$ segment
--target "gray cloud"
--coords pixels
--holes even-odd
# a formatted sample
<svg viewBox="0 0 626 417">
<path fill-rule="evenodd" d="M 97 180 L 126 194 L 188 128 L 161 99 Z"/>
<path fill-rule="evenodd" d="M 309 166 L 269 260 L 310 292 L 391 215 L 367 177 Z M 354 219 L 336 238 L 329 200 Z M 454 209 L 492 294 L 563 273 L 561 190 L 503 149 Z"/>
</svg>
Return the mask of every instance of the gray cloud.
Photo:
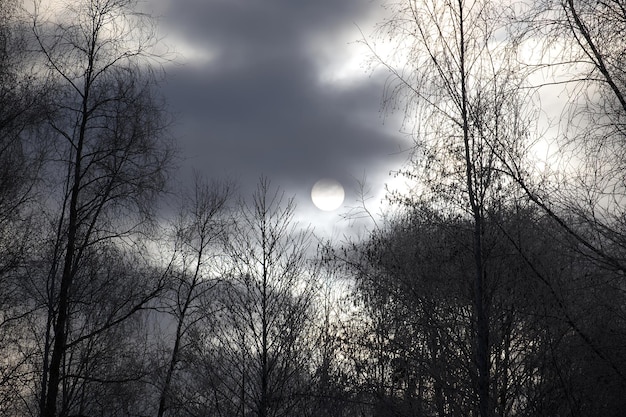
<svg viewBox="0 0 626 417">
<path fill-rule="evenodd" d="M 320 84 L 315 59 L 307 45 L 311 36 L 351 25 L 367 13 L 372 4 L 362 0 L 327 0 L 312 2 L 297 2 L 289 0 L 241 1 L 215 1 L 185 0 L 173 2 L 165 14 L 164 24 L 172 31 L 195 45 L 213 50 L 213 58 L 202 65 L 192 64 L 169 68 L 169 79 L 164 91 L 177 117 L 177 129 L 188 164 L 211 176 L 234 176 L 240 179 L 244 190 L 263 173 L 290 193 L 306 194 L 315 181 L 323 177 L 335 177 L 345 184 L 350 199 L 351 175 L 366 175 L 380 185 L 389 170 L 397 167 L 398 157 L 389 156 L 399 149 L 399 141 L 392 131 L 383 129 L 379 115 L 379 106 L 382 87 L 379 79 L 374 77 L 344 88 Z"/>
</svg>

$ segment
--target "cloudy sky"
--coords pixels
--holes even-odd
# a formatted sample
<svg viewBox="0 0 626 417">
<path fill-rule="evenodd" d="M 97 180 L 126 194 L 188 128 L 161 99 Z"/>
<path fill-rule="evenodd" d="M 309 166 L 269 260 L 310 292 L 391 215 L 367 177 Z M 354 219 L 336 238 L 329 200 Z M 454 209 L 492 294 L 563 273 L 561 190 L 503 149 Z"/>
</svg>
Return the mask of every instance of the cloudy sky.
<svg viewBox="0 0 626 417">
<path fill-rule="evenodd" d="M 236 178 L 243 193 L 252 190 L 261 174 L 288 193 L 296 196 L 300 216 L 328 225 L 341 222 L 339 215 L 358 202 L 358 180 L 366 179 L 374 200 L 382 196 L 384 183 L 390 180 L 389 172 L 399 167 L 407 155 L 398 152 L 407 145 L 398 130 L 398 123 L 381 113 L 381 98 L 385 73 L 368 71 L 366 47 L 358 43 L 362 32 L 368 36 L 382 16 L 383 10 L 379 3 L 368 0 L 149 0 L 156 8 L 152 11 L 162 16 L 161 32 L 179 53 L 183 65 L 170 66 L 164 92 L 176 117 L 176 132 L 184 153 L 184 173 L 194 169 L 213 178 Z M 333 213 L 322 213 L 311 204 L 309 193 L 315 182 L 324 177 L 336 178 L 346 189 L 345 208 Z"/>
</svg>

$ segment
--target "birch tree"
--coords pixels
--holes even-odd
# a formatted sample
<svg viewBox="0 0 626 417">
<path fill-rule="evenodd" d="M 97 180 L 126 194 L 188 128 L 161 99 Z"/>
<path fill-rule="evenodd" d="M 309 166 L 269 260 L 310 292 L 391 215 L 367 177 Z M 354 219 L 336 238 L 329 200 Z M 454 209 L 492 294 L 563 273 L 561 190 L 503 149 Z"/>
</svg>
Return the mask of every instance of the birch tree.
<svg viewBox="0 0 626 417">
<path fill-rule="evenodd" d="M 177 372 L 184 357 L 189 355 L 190 333 L 201 324 L 211 323 L 215 305 L 208 300 L 218 297 L 219 284 L 222 280 L 220 264 L 224 261 L 223 242 L 228 232 L 228 204 L 234 187 L 230 183 L 207 182 L 196 176 L 195 187 L 192 194 L 183 196 L 179 215 L 174 225 L 175 265 L 171 275 L 171 287 L 164 295 L 165 306 L 160 308 L 172 317 L 175 325 L 173 343 L 169 350 L 169 357 L 165 365 L 165 373 L 161 387 L 157 416 L 161 417 L 166 414 L 167 410 L 176 406 L 176 394 L 173 389 L 174 385 L 185 385 L 184 380 L 177 384 Z M 183 393 L 180 403 L 184 402 Z"/>
<path fill-rule="evenodd" d="M 382 25 L 380 38 L 390 39 L 394 44 L 392 56 L 381 56 L 374 43 L 370 43 L 376 61 L 382 64 L 389 72 L 385 100 L 388 105 L 401 107 L 405 112 L 406 123 L 411 126 L 415 142 L 414 166 L 408 170 L 410 177 L 416 180 L 415 195 L 399 197 L 410 204 L 417 198 L 443 211 L 469 219 L 472 226 L 473 263 L 472 267 L 474 360 L 472 364 L 477 413 L 482 417 L 493 415 L 493 403 L 490 397 L 490 285 L 486 265 L 487 254 L 483 248 L 487 217 L 506 201 L 507 180 L 501 175 L 504 167 L 498 157 L 505 151 L 514 154 L 523 150 L 522 141 L 526 126 L 519 110 L 518 92 L 521 81 L 516 78 L 516 67 L 511 54 L 515 50 L 501 38 L 502 8 L 488 1 L 409 1 L 396 2 L 390 6 L 392 17 Z"/>
<path fill-rule="evenodd" d="M 167 118 L 155 89 L 157 78 L 153 49 L 157 40 L 153 25 L 147 16 L 136 11 L 136 2 L 132 0 L 94 0 L 66 2 L 60 10 L 48 9 L 40 2 L 34 3 L 33 30 L 40 56 L 41 70 L 55 96 L 55 104 L 48 113 L 48 126 L 54 137 L 55 157 L 49 166 L 50 207 L 49 217 L 54 219 L 55 227 L 46 285 L 47 309 L 41 378 L 40 415 L 48 417 L 67 415 L 69 402 L 60 398 L 59 391 L 69 377 L 65 364 L 74 349 L 130 318 L 160 292 L 163 280 L 157 275 L 144 277 L 151 285 L 136 287 L 145 291 L 128 294 L 130 298 L 118 300 L 89 332 L 76 337 L 72 329 L 80 316 L 76 308 L 80 303 L 80 294 L 93 284 L 86 276 L 89 255 L 99 247 L 111 247 L 116 251 L 136 249 L 137 237 L 149 230 L 155 199 L 164 187 L 173 150 L 166 136 Z"/>
<path fill-rule="evenodd" d="M 240 209 L 233 219 L 233 228 L 227 236 L 226 251 L 228 258 L 227 279 L 217 300 L 220 312 L 214 319 L 211 330 L 201 332 L 197 350 L 198 360 L 205 364 L 198 379 L 204 381 L 202 391 L 204 398 L 210 398 L 202 412 L 243 416 L 252 413 L 260 417 L 277 417 L 302 413 L 306 402 L 310 363 L 310 350 L 314 348 L 308 344 L 312 330 L 311 318 L 316 287 L 314 283 L 315 270 L 309 261 L 312 235 L 307 228 L 300 228 L 293 218 L 295 207 L 293 199 L 287 199 L 282 191 L 271 187 L 269 180 L 262 177 L 251 200 L 243 200 Z"/>
</svg>

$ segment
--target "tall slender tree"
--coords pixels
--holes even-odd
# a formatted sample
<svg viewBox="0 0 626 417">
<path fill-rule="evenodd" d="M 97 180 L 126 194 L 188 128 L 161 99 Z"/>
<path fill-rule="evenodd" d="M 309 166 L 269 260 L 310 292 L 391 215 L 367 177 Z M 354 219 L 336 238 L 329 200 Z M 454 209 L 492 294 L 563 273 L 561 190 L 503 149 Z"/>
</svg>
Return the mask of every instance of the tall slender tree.
<svg viewBox="0 0 626 417">
<path fill-rule="evenodd" d="M 262 177 L 251 200 L 242 202 L 241 209 L 233 219 L 233 230 L 227 235 L 226 250 L 228 257 L 228 280 L 218 300 L 222 307 L 213 330 L 206 333 L 205 355 L 213 358 L 211 381 L 207 385 L 213 387 L 213 399 L 218 412 L 229 412 L 233 415 L 246 415 L 251 412 L 258 416 L 273 417 L 297 414 L 302 411 L 309 379 L 309 337 L 313 334 L 311 319 L 316 286 L 314 282 L 315 270 L 309 260 L 312 235 L 308 228 L 301 228 L 293 219 L 295 206 L 293 199 L 286 199 L 282 191 L 272 188 L 268 179 Z"/>
<path fill-rule="evenodd" d="M 516 79 L 512 45 L 501 40 L 502 7 L 486 0 L 423 1 L 408 0 L 392 5 L 392 17 L 381 28 L 384 37 L 389 37 L 398 44 L 392 57 L 381 57 L 372 44 L 375 59 L 386 67 L 391 74 L 385 98 L 386 103 L 405 103 L 406 121 L 413 126 L 416 140 L 415 167 L 410 174 L 417 182 L 418 198 L 442 210 L 471 219 L 473 256 L 472 276 L 473 288 L 473 314 L 475 394 L 477 411 L 481 417 L 493 415 L 493 403 L 490 397 L 490 285 L 486 265 L 487 255 L 484 244 L 486 218 L 505 200 L 506 181 L 501 174 L 502 166 L 497 156 L 505 149 L 519 150 L 524 127 L 517 98 L 520 81 Z"/>
<path fill-rule="evenodd" d="M 172 389 L 177 379 L 176 371 L 183 358 L 191 354 L 187 352 L 189 344 L 189 334 L 200 323 L 211 323 L 212 319 L 206 317 L 216 313 L 212 309 L 215 305 L 207 300 L 218 297 L 215 293 L 224 285 L 219 285 L 222 280 L 220 265 L 224 256 L 222 244 L 228 232 L 227 226 L 228 204 L 234 187 L 230 183 L 207 182 L 196 176 L 195 187 L 192 194 L 183 196 L 179 215 L 174 225 L 175 257 L 170 286 L 163 298 L 165 302 L 164 311 L 173 317 L 175 325 L 174 337 L 169 356 L 165 366 L 165 371 L 160 394 L 157 416 L 162 417 L 172 405 L 175 396 Z M 180 400 L 184 403 L 184 396 Z"/>
<path fill-rule="evenodd" d="M 156 41 L 154 26 L 146 15 L 136 12 L 136 2 L 132 0 L 93 0 L 68 2 L 59 10 L 46 10 L 38 0 L 35 4 L 33 18 L 33 31 L 43 63 L 42 68 L 55 95 L 55 105 L 48 113 L 48 125 L 55 137 L 56 157 L 50 168 L 51 185 L 59 188 L 53 199 L 56 203 L 56 229 L 47 281 L 48 303 L 48 318 L 41 378 L 40 414 L 47 417 L 67 414 L 66 400 L 58 410 L 60 382 L 65 380 L 64 364 L 72 347 L 122 322 L 144 306 L 158 291 L 161 284 L 159 279 L 147 292 L 129 300 L 121 300 L 99 327 L 75 340 L 71 339 L 76 304 L 83 285 L 90 286 L 90 279 L 77 279 L 85 273 L 90 251 L 100 245 L 112 245 L 120 248 L 132 246 L 133 239 L 148 228 L 154 208 L 155 197 L 163 190 L 173 150 L 165 135 L 167 118 L 154 88 L 157 79 L 152 52 Z"/>
</svg>

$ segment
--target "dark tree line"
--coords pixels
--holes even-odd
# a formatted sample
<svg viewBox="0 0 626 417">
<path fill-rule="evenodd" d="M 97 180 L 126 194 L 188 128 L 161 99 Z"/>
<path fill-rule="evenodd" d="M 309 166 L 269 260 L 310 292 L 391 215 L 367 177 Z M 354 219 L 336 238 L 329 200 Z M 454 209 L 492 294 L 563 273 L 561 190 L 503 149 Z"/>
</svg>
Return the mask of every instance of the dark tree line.
<svg viewBox="0 0 626 417">
<path fill-rule="evenodd" d="M 623 372 L 626 356 L 622 346 L 624 338 L 622 277 L 602 269 L 577 249 L 571 237 L 555 222 L 530 205 L 500 211 L 485 222 L 484 242 L 487 285 L 485 296 L 489 320 L 490 415 L 504 416 L 523 415 L 620 415 L 624 406 L 621 393 L 624 388 Z M 366 392 L 377 415 L 473 415 L 479 408 L 477 364 L 474 358 L 476 324 L 473 316 L 472 221 L 458 216 L 445 215 L 420 207 L 397 219 L 365 244 L 355 247 L 350 262 L 357 275 L 356 288 L 358 303 L 370 319 L 360 335 L 351 339 L 363 356 L 354 358 L 353 371 L 364 374 L 360 393 Z"/>
<path fill-rule="evenodd" d="M 503 4 L 487 1 L 400 1 L 389 6 L 392 18 L 380 26 L 380 34 L 396 43 L 391 61 L 380 55 L 372 42 L 373 57 L 390 72 L 384 103 L 403 111 L 416 145 L 409 164 L 399 173 L 412 186 L 408 192 L 389 196 L 397 208 L 361 241 L 323 244 L 296 219 L 295 201 L 262 176 L 252 196 L 238 196 L 233 183 L 199 178 L 189 189 L 173 190 L 169 185 L 176 161 L 175 138 L 170 137 L 168 113 L 158 89 L 168 57 L 157 53 L 157 26 L 132 0 L 75 0 L 56 9 L 36 0 L 26 8 L 19 1 L 5 0 L 0 5 L 0 415 L 13 416 L 377 416 L 620 416 L 625 408 L 626 355 L 624 179 L 625 55 L 626 6 L 621 1 L 595 2 L 569 0 Z M 546 89 L 566 97 L 559 121 L 544 126 L 542 102 Z M 531 151 L 547 143 L 560 150 L 537 167 Z"/>
<path fill-rule="evenodd" d="M 443 333 L 452 338 L 434 346 L 452 347 L 454 376 L 464 381 L 454 386 L 454 402 L 448 406 L 442 385 L 455 380 L 451 375 L 433 377 L 431 396 L 423 393 L 421 384 L 409 390 L 421 401 L 428 398 L 438 409 L 424 412 L 419 401 L 418 413 L 445 415 L 620 415 L 622 408 L 619 391 L 624 388 L 622 307 L 623 217 L 623 60 L 624 42 L 613 35 L 626 23 L 623 2 L 553 1 L 503 4 L 487 1 L 409 1 L 390 4 L 391 18 L 380 27 L 381 35 L 399 42 L 390 59 L 378 54 L 375 42 L 370 43 L 375 59 L 390 72 L 386 103 L 405 112 L 407 126 L 412 127 L 416 146 L 411 165 L 403 172 L 413 184 L 413 193 L 394 196 L 406 207 L 399 219 L 392 222 L 382 243 L 375 233 L 373 246 L 384 247 L 416 222 L 420 226 L 405 244 L 416 250 L 390 264 L 396 273 L 406 276 L 393 290 L 367 287 L 365 305 L 373 293 L 386 311 L 381 318 L 398 325 L 399 321 L 388 317 L 388 302 L 396 306 L 395 289 L 406 295 L 405 282 L 420 283 L 420 268 L 435 261 L 434 276 L 452 276 L 453 288 L 440 277 L 438 290 L 450 295 L 461 284 L 462 294 L 445 303 L 454 324 Z M 441 246 L 441 254 L 420 255 L 421 242 L 433 227 L 438 235 L 453 237 Z M 555 108 L 543 107 L 542 100 L 553 99 L 559 93 L 564 104 L 557 112 L 557 121 L 543 116 L 546 111 L 554 118 Z M 532 151 L 550 146 L 559 151 L 542 159 L 539 171 Z M 423 302 L 433 303 L 431 297 L 415 290 L 415 298 L 407 304 L 415 309 Z M 370 250 L 365 249 L 366 278 L 371 268 Z M 438 312 L 437 304 L 416 311 Z M 385 259 L 384 266 L 396 253 L 392 251 Z M 428 243 L 441 241 L 429 234 Z M 432 326 L 440 333 L 447 325 Z M 418 334 L 410 346 L 420 345 Z M 392 334 L 381 338 L 387 345 Z M 450 248 L 458 248 L 448 260 Z"/>
</svg>

